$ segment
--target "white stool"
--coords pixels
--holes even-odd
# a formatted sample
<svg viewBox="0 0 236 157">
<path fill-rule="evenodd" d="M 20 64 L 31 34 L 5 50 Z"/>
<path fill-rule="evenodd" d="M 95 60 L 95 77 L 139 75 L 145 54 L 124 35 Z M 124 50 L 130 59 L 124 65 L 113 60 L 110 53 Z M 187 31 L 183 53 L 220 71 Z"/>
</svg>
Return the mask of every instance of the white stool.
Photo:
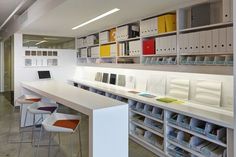
<svg viewBox="0 0 236 157">
<path fill-rule="evenodd" d="M 15 100 L 15 104 L 20 104 L 20 116 L 19 120 L 20 118 L 19 125 L 19 131 L 20 133 L 25 132 L 27 131 L 23 131 L 21 125 L 21 123 L 22 109 L 24 105 L 30 105 L 41 100 L 41 98 L 37 96 L 33 95 L 23 95 L 19 97 Z M 25 143 L 29 143 L 31 141 L 10 141 L 9 139 L 11 135 L 12 127 L 11 129 L 12 125 L 13 122 L 11 122 L 9 130 L 8 142 L 11 143 L 17 143 L 21 142 Z M 13 108 L 13 112 L 15 112 L 15 105 Z M 24 125 L 23 127 L 25 127 Z"/>
<path fill-rule="evenodd" d="M 80 153 L 80 157 L 82 157 L 81 141 L 80 124 L 80 116 L 76 115 L 65 114 L 59 113 L 54 113 L 51 115 L 42 122 L 42 126 L 44 127 L 41 127 L 40 133 L 37 150 L 36 151 L 36 156 L 38 156 L 39 143 L 40 143 L 42 137 L 42 133 L 43 129 L 48 132 L 49 132 L 49 138 L 48 153 L 48 157 L 50 156 L 50 152 L 51 140 L 51 134 L 54 133 L 69 133 L 73 135 L 77 130 L 79 131 L 79 135 Z M 73 156 L 73 140 L 71 140 L 71 156 Z"/>
<path fill-rule="evenodd" d="M 43 121 L 43 115 L 49 115 L 55 112 L 56 112 L 57 108 L 58 108 L 58 104 L 54 103 L 52 103 L 36 102 L 32 104 L 27 107 L 27 109 L 24 122 L 24 126 L 26 126 L 26 122 L 28 114 L 29 113 L 31 113 L 33 116 L 32 133 L 32 135 L 31 140 L 33 146 L 34 144 L 34 134 L 35 128 L 38 123 L 38 122 Z M 20 145 L 18 153 L 18 157 L 20 156 L 20 154 L 22 142 L 20 142 Z M 41 119 L 40 117 L 36 122 L 36 115 L 41 115 Z M 21 141 L 23 140 L 22 137 L 23 139 L 23 134 L 21 134 Z"/>
</svg>

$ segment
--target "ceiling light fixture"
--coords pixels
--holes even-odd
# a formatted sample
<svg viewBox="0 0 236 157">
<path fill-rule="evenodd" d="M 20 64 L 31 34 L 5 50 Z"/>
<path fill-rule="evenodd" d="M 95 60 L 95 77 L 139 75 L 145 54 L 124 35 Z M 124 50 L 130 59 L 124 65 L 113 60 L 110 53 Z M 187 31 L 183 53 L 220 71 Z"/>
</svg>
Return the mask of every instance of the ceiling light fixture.
<svg viewBox="0 0 236 157">
<path fill-rule="evenodd" d="M 49 41 L 43 40 L 39 42 L 34 45 L 38 45 L 41 44 Z"/>
<path fill-rule="evenodd" d="M 120 10 L 121 9 L 115 8 L 107 12 L 92 19 L 79 25 L 72 28 L 72 30 L 74 30 L 84 26 L 88 24 L 98 20 L 109 15 L 114 13 Z"/>
</svg>

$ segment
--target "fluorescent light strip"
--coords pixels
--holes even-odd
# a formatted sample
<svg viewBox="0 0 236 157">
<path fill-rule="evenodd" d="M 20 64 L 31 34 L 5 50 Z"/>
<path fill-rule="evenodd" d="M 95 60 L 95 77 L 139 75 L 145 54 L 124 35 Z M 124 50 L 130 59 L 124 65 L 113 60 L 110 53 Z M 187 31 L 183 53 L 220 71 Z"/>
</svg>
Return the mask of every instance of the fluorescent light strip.
<svg viewBox="0 0 236 157">
<path fill-rule="evenodd" d="M 121 9 L 116 8 L 114 9 L 113 9 L 107 12 L 92 19 L 79 25 L 72 28 L 72 30 L 74 30 L 84 26 L 95 21 L 107 16 L 120 10 Z"/>
<path fill-rule="evenodd" d="M 39 42 L 34 45 L 38 45 L 41 44 L 49 41 L 43 40 Z"/>
</svg>

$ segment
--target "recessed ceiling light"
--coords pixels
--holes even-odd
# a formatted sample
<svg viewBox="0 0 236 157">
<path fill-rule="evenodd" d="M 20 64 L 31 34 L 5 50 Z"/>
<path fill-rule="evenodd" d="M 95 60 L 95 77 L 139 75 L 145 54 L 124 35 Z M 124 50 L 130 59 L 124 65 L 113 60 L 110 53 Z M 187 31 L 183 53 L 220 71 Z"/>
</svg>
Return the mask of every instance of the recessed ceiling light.
<svg viewBox="0 0 236 157">
<path fill-rule="evenodd" d="M 95 21 L 107 16 L 120 10 L 121 9 L 115 8 L 107 12 L 92 19 L 79 25 L 72 28 L 72 30 L 74 30 L 84 26 Z"/>
<path fill-rule="evenodd" d="M 39 42 L 34 45 L 38 45 L 41 44 L 49 41 L 43 40 Z"/>
</svg>

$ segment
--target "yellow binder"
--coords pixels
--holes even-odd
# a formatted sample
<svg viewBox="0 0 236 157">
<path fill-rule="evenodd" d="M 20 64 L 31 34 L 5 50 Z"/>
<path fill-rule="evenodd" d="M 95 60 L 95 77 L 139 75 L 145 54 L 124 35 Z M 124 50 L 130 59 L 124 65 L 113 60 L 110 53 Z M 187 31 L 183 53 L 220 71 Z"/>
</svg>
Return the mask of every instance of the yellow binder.
<svg viewBox="0 0 236 157">
<path fill-rule="evenodd" d="M 112 29 L 111 29 L 109 33 L 109 36 L 110 42 L 116 41 L 116 28 Z"/>
<path fill-rule="evenodd" d="M 103 45 L 101 46 L 100 47 L 100 57 L 110 57 L 110 45 Z"/>
<path fill-rule="evenodd" d="M 164 15 L 160 16 L 158 18 L 158 33 L 165 33 L 166 32 L 166 28 L 165 17 Z"/>
<path fill-rule="evenodd" d="M 167 14 L 163 16 L 165 16 L 166 29 L 166 32 L 176 31 L 176 14 Z"/>
</svg>

